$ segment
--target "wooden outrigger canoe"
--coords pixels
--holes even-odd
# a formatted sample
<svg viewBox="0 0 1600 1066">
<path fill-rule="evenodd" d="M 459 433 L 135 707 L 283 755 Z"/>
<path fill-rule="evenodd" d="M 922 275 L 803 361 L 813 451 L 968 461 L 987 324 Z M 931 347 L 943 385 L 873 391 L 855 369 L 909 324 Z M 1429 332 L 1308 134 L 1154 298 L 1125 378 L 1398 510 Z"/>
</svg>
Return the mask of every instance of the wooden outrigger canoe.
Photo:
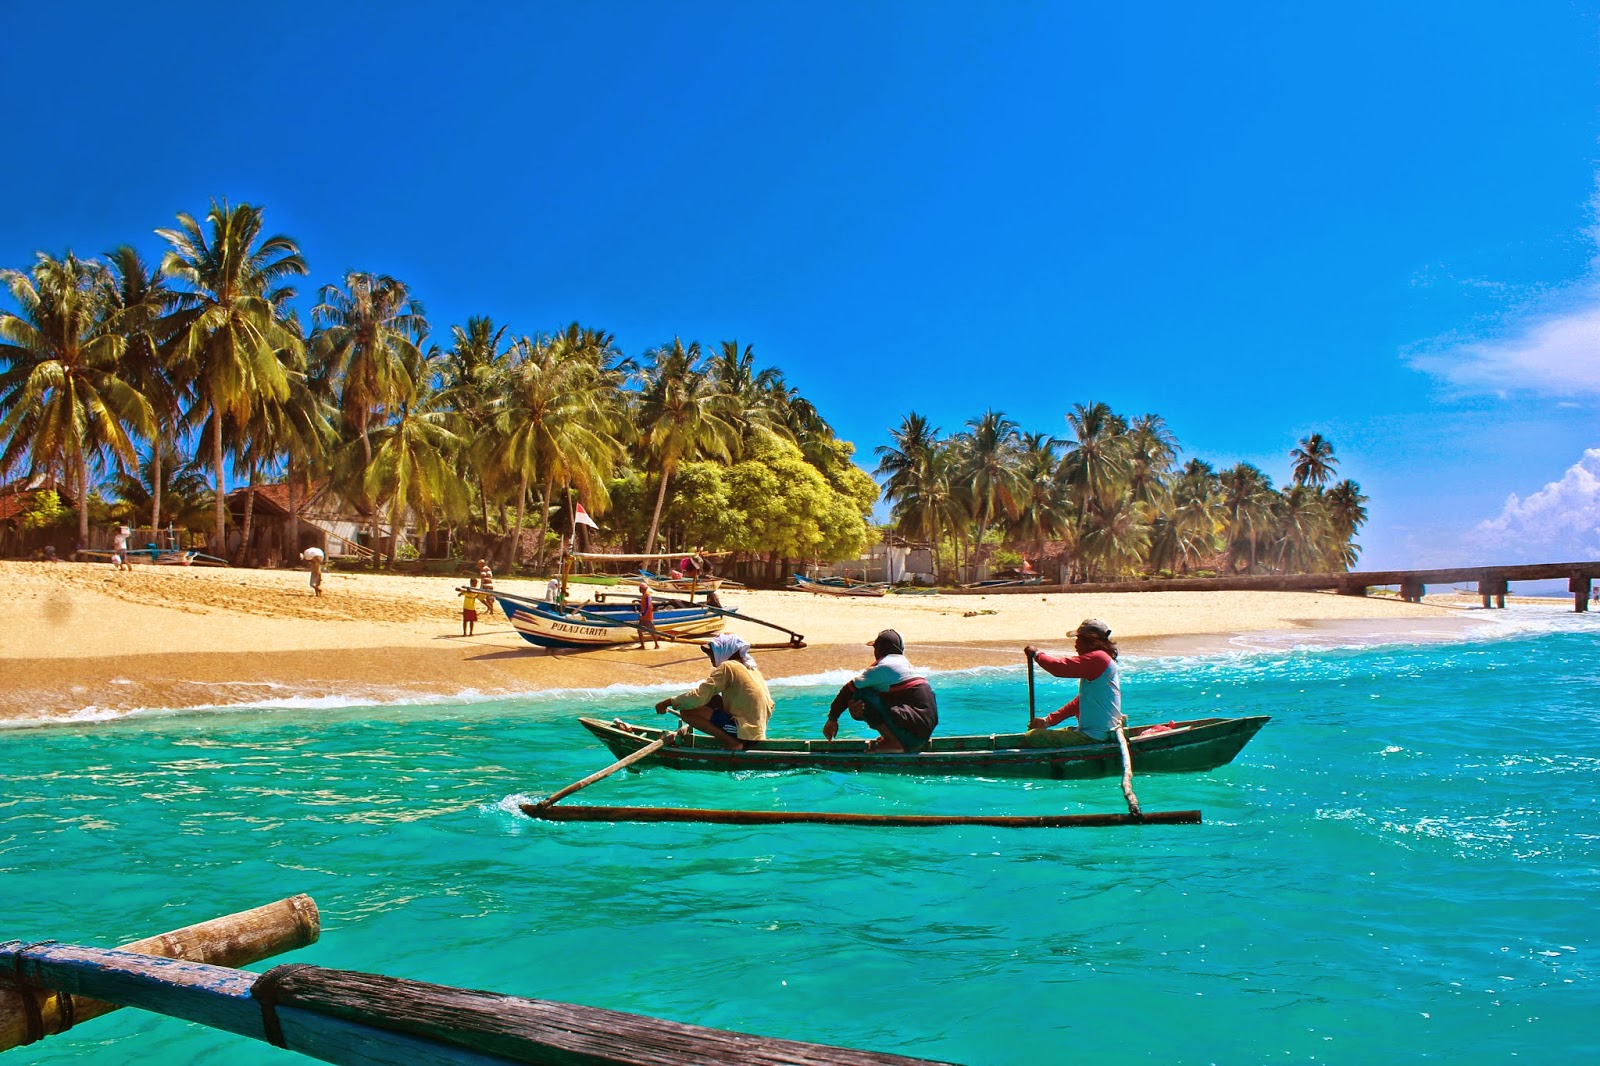
<svg viewBox="0 0 1600 1066">
<path fill-rule="evenodd" d="M 662 600 L 655 605 L 653 630 L 640 628 L 637 601 L 580 603 L 563 605 L 544 600 L 535 600 L 492 589 L 486 594 L 495 598 L 518 634 L 536 646 L 557 649 L 587 649 L 613 647 L 653 640 L 691 640 L 707 638 L 723 631 L 725 612 L 698 605 Z"/>
<path fill-rule="evenodd" d="M 728 771 L 805 769 L 952 776 L 1082 779 L 1116 776 L 1122 773 L 1120 750 L 1116 741 L 1068 746 L 1029 746 L 1028 734 L 1009 734 L 935 737 L 927 749 L 917 753 L 880 753 L 869 751 L 864 740 L 778 739 L 754 742 L 744 751 L 729 751 L 711 737 L 694 734 L 685 741 L 667 745 L 643 761 L 671 769 Z M 1237 718 L 1208 718 L 1177 722 L 1173 728 L 1153 733 L 1150 726 L 1128 728 L 1127 739 L 1134 767 L 1139 773 L 1177 773 L 1206 771 L 1229 763 L 1269 719 L 1269 715 Z M 579 722 L 621 759 L 674 731 L 580 716 Z"/>
<path fill-rule="evenodd" d="M 709 577 L 679 578 L 664 577 L 649 571 L 640 571 L 638 579 L 655 591 L 687 594 L 692 596 L 718 590 L 724 582 L 723 578 L 713 576 Z"/>
<path fill-rule="evenodd" d="M 887 591 L 887 586 L 879 584 L 851 584 L 841 581 L 837 582 L 813 580 L 797 574 L 792 577 L 794 589 L 822 595 L 857 597 L 883 597 Z"/>
</svg>

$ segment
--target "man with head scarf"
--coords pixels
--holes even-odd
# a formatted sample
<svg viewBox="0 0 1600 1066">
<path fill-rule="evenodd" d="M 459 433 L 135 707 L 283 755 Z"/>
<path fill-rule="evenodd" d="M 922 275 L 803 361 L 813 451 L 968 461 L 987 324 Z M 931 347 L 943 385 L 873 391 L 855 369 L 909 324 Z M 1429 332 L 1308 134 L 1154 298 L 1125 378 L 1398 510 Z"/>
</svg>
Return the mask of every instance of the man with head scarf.
<svg viewBox="0 0 1600 1066">
<path fill-rule="evenodd" d="M 684 722 L 715 738 L 730 750 L 743 750 L 748 742 L 766 739 L 766 726 L 774 706 L 768 687 L 750 652 L 750 646 L 743 638 L 730 634 L 719 634 L 704 646 L 712 667 L 710 675 L 695 688 L 656 704 L 657 714 L 675 708 Z"/>
<path fill-rule="evenodd" d="M 825 738 L 831 741 L 836 737 L 840 717 L 847 708 L 852 716 L 878 731 L 879 737 L 869 742 L 869 749 L 881 752 L 918 752 L 926 746 L 938 722 L 936 698 L 928 681 L 916 672 L 904 655 L 905 645 L 897 630 L 882 630 L 871 643 L 875 659 L 874 664 L 845 684 L 834 699 L 822 731 Z"/>
</svg>

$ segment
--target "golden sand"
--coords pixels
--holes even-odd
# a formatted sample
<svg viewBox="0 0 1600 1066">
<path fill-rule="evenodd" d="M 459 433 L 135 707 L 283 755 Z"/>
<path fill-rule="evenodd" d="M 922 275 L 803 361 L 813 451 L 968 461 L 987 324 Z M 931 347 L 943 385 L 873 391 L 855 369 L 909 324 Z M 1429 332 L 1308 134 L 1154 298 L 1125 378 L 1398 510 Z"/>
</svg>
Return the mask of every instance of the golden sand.
<svg viewBox="0 0 1600 1066">
<path fill-rule="evenodd" d="M 12 603 L 0 625 L 0 719 L 62 718 L 92 707 L 111 712 L 143 707 L 198 707 L 294 696 L 386 700 L 417 696 L 692 682 L 704 673 L 705 657 L 689 647 L 551 653 L 523 642 L 498 613 L 478 623 L 474 637 L 462 638 L 456 578 L 329 571 L 320 598 L 311 597 L 306 572 L 139 566 L 120 574 L 104 564 L 0 563 Z M 1357 633 L 1455 631 L 1472 620 L 1460 605 L 1410 604 L 1391 599 L 1276 592 L 937 595 L 850 599 L 782 591 L 739 591 L 724 596 L 725 605 L 805 634 L 808 648 L 760 653 L 762 669 L 771 678 L 866 666 L 864 643 L 883 627 L 901 631 L 913 662 L 932 669 L 1020 663 L 1024 644 L 1068 650 L 1067 631 L 1090 615 L 1108 621 L 1123 648 L 1149 653 L 1215 649 L 1242 635 L 1317 630 Z M 755 643 L 784 638 L 771 630 L 740 621 L 728 627 Z M 499 581 L 500 589 L 537 597 L 544 581 Z"/>
</svg>

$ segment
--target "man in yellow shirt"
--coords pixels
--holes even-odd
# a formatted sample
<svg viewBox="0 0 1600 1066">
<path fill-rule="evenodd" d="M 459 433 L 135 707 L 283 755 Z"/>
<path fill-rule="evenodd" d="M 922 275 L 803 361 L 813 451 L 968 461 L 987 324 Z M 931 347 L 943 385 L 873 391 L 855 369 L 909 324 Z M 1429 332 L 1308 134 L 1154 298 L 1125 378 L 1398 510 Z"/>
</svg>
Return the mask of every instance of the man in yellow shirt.
<svg viewBox="0 0 1600 1066">
<path fill-rule="evenodd" d="M 658 714 L 675 708 L 684 722 L 715 738 L 730 750 L 744 750 L 746 742 L 766 739 L 766 726 L 774 706 L 768 687 L 752 656 L 747 641 L 731 634 L 719 634 L 704 646 L 712 665 L 712 673 L 694 689 L 661 701 L 655 706 Z"/>
</svg>

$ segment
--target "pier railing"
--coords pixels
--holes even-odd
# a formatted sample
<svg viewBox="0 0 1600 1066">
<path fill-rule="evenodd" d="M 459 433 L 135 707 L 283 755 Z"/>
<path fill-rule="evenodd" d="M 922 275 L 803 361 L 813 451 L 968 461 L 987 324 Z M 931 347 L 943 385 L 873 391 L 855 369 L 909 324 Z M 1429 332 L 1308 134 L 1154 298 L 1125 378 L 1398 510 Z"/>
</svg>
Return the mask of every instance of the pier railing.
<svg viewBox="0 0 1600 1066">
<path fill-rule="evenodd" d="M 1212 577 L 1142 579 L 1062 585 L 1023 585 L 947 590 L 953 594 L 978 595 L 1192 591 L 1332 591 L 1347 595 L 1364 596 L 1374 587 L 1398 586 L 1402 600 L 1419 602 L 1428 585 L 1474 583 L 1485 607 L 1504 607 L 1509 582 L 1566 579 L 1577 611 L 1587 611 L 1595 580 L 1600 577 L 1600 561 L 1591 561 L 1412 570 L 1360 571 L 1288 575 L 1231 575 Z"/>
</svg>

